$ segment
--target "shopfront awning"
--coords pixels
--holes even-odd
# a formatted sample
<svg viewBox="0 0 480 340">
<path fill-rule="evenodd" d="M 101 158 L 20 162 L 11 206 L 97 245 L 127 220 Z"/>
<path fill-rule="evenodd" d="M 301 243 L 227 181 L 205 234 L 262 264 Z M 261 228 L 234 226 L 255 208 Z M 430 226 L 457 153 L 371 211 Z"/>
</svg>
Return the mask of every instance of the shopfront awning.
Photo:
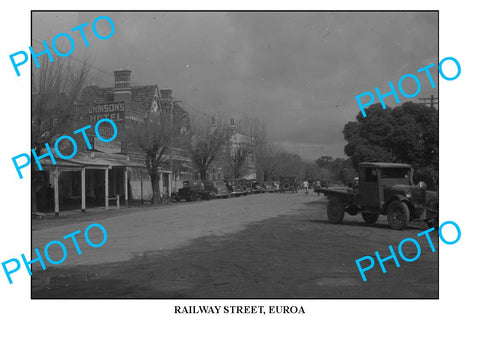
<svg viewBox="0 0 480 340">
<path fill-rule="evenodd" d="M 126 155 L 116 155 L 97 152 L 78 152 L 72 159 L 66 160 L 55 158 L 56 164 L 54 164 L 50 158 L 44 158 L 40 160 L 43 169 L 59 168 L 61 170 L 73 170 L 71 171 L 80 170 L 83 168 L 92 169 L 110 169 L 113 167 L 126 167 L 145 168 L 145 165 L 137 162 L 131 161 Z"/>
</svg>

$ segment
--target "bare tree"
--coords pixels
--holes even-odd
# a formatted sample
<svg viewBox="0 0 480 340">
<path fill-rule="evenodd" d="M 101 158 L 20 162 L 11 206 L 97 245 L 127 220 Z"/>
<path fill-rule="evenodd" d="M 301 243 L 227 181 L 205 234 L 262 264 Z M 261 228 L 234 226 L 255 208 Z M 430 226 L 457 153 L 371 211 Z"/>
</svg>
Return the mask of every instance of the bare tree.
<svg viewBox="0 0 480 340">
<path fill-rule="evenodd" d="M 247 115 L 243 115 L 238 121 L 235 125 L 236 131 L 247 136 L 251 137 L 253 141 L 253 146 L 254 152 L 257 147 L 266 143 L 267 137 L 266 129 L 266 125 L 264 121 L 256 117 L 251 117 Z"/>
<path fill-rule="evenodd" d="M 39 68 L 32 68 L 32 148 L 39 154 L 45 146 L 45 142 L 51 144 L 55 139 L 72 126 L 75 102 L 79 95 L 87 80 L 91 66 L 86 58 L 78 64 L 70 58 L 66 59 L 61 58 L 52 63 L 46 58 L 42 58 Z"/>
<path fill-rule="evenodd" d="M 81 63 L 76 63 L 69 58 L 65 59 L 61 58 L 52 63 L 47 58 L 43 58 L 40 63 L 40 68 L 32 68 L 31 129 L 31 147 L 39 155 L 45 147 L 46 142 L 50 145 L 61 135 L 69 130 L 72 125 L 74 112 L 75 102 L 87 80 L 91 66 L 86 58 Z M 45 178 L 38 172 L 32 172 L 32 212 L 36 212 L 38 208 L 47 209 L 46 198 L 44 200 L 46 187 Z"/>
<path fill-rule="evenodd" d="M 281 150 L 278 146 L 272 143 L 266 143 L 257 147 L 255 154 L 257 173 L 265 181 L 273 179 L 276 168 L 279 166 L 279 158 L 278 156 Z"/>
<path fill-rule="evenodd" d="M 293 176 L 299 178 L 301 174 L 302 160 L 299 155 L 282 150 L 275 157 L 277 166 L 275 167 L 273 175 L 277 178 L 281 176 Z"/>
<path fill-rule="evenodd" d="M 231 145 L 227 152 L 227 156 L 226 158 L 228 166 L 226 176 L 228 178 L 240 178 L 244 175 L 245 169 L 245 164 L 248 158 L 253 152 L 252 148 L 246 145 L 242 145 L 232 149 Z"/>
<path fill-rule="evenodd" d="M 163 162 L 162 157 L 169 149 L 171 143 L 170 130 L 170 120 L 168 114 L 163 112 L 158 114 L 152 113 L 145 117 L 144 121 L 140 122 L 136 120 L 126 122 L 125 130 L 129 140 L 145 154 L 145 164 L 150 177 L 152 188 L 152 203 L 156 204 L 160 202 L 160 187 L 159 189 L 160 177 L 159 170 Z"/>
<path fill-rule="evenodd" d="M 211 116 L 211 120 L 197 116 L 192 118 L 192 142 L 190 147 L 190 151 L 193 164 L 195 165 L 200 174 L 200 178 L 203 180 L 207 179 L 207 172 L 211 164 L 220 157 L 219 155 L 225 148 L 229 139 L 229 131 L 227 125 L 222 118 L 216 119 Z"/>
</svg>

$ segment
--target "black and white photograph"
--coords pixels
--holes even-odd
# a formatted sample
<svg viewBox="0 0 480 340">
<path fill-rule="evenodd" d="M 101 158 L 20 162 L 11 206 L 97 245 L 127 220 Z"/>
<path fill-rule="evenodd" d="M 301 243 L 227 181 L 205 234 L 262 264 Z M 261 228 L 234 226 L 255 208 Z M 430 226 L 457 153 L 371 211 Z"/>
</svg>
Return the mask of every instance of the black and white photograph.
<svg viewBox="0 0 480 340">
<path fill-rule="evenodd" d="M 31 299 L 439 299 L 439 12 L 420 11 L 32 11 L 31 47 L 38 55 L 31 55 L 31 165 L 23 169 L 21 157 L 16 164 L 20 176 L 30 172 L 32 249 L 32 260 Z"/>
<path fill-rule="evenodd" d="M 476 7 L 435 1 L 392 3 L 382 1 L 321 3 L 302 0 L 292 3 L 247 0 L 240 2 L 203 1 L 151 2 L 29 0 L 2 3 L 2 123 L 0 127 L 1 210 L 0 245 L 0 287 L 2 339 L 205 339 L 212 340 L 281 339 L 475 339 L 476 312 L 470 307 L 479 304 L 477 252 L 480 235 L 476 187 L 479 114 L 475 113 L 474 100 L 480 75 L 474 38 Z"/>
</svg>

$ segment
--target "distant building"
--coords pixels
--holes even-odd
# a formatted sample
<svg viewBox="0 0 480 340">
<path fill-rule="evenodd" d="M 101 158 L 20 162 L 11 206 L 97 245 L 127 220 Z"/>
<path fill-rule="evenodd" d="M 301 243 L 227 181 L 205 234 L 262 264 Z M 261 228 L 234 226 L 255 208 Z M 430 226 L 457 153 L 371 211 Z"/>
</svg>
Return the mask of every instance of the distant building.
<svg viewBox="0 0 480 340">
<path fill-rule="evenodd" d="M 254 138 L 238 132 L 236 128 L 234 118 L 230 119 L 229 134 L 229 138 L 223 149 L 214 162 L 210 166 L 208 172 L 208 180 L 219 180 L 237 178 L 235 177 L 246 179 L 256 179 L 256 168 L 254 152 L 255 142 Z M 241 157 L 240 152 L 245 152 L 245 160 L 236 164 L 234 163 Z M 215 120 L 212 120 L 212 128 L 216 128 L 215 124 Z"/>
<path fill-rule="evenodd" d="M 230 153 L 230 158 L 235 157 L 237 153 L 241 150 L 247 153 L 245 161 L 244 161 L 240 170 L 240 178 L 249 179 L 256 179 L 256 168 L 254 151 L 255 145 L 255 140 L 253 137 L 237 132 L 234 119 L 233 117 L 230 121 L 230 136 L 228 148 L 226 151 Z"/>
</svg>

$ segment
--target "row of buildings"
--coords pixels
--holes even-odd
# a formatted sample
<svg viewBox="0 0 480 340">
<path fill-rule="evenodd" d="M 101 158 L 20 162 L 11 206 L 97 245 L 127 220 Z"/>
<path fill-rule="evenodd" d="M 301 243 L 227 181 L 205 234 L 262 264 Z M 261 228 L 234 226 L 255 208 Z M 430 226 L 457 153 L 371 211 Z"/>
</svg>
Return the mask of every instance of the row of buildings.
<svg viewBox="0 0 480 340">
<path fill-rule="evenodd" d="M 112 142 L 104 143 L 95 136 L 93 129 L 87 135 L 93 149 L 88 149 L 82 137 L 77 135 L 78 152 L 72 159 L 66 160 L 57 159 L 54 165 L 47 156 L 41 160 L 43 171 L 34 171 L 32 178 L 33 211 L 53 211 L 57 214 L 62 210 L 80 209 L 84 212 L 88 207 L 103 206 L 108 209 L 109 205 L 121 204 L 142 203 L 152 198 L 152 186 L 145 162 L 145 154 L 132 139 L 131 134 L 127 133 L 127 127 L 135 127 L 135 122 L 144 122 L 146 118 L 152 115 L 168 115 L 172 147 L 164 153 L 159 171 L 159 190 L 162 196 L 167 196 L 183 185 L 183 181 L 200 178 L 190 155 L 190 148 L 192 135 L 191 124 L 191 115 L 179 102 L 174 100 L 171 89 L 159 89 L 157 85 L 131 86 L 131 69 L 119 69 L 114 71 L 114 87 L 87 86 L 83 89 L 75 105 L 74 120 L 73 126 L 82 127 L 86 125 L 94 126 L 97 121 L 103 118 L 108 118 L 114 121 L 118 128 L 118 135 Z M 240 147 L 253 142 L 251 137 L 238 133 L 235 128 L 235 122 L 232 118 L 230 125 L 230 139 L 222 152 L 233 152 Z M 224 180 L 226 166 L 220 157 L 209 167 L 208 176 L 210 180 Z M 255 160 L 252 153 L 247 159 L 243 178 L 255 179 Z M 99 133 L 105 138 L 113 135 L 113 128 L 108 124 L 100 124 Z"/>
</svg>

